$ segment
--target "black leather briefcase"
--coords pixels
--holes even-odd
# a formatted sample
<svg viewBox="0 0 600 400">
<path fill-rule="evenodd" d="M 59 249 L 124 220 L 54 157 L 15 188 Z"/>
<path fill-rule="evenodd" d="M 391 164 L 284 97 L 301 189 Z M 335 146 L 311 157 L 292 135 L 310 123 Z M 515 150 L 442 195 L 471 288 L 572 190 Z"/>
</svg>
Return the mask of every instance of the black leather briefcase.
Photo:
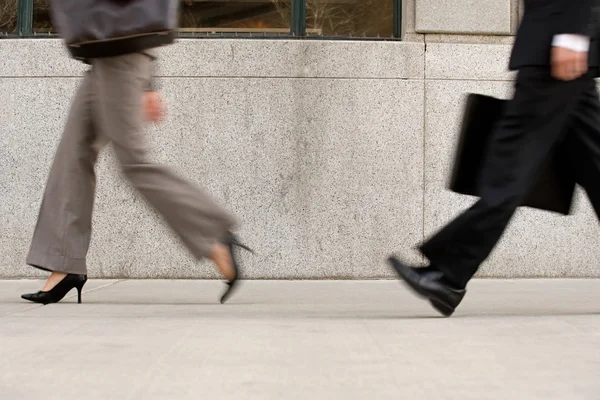
<svg viewBox="0 0 600 400">
<path fill-rule="evenodd" d="M 452 191 L 463 194 L 478 196 L 482 177 L 481 175 L 488 145 L 497 124 L 502 115 L 507 101 L 479 94 L 469 94 L 466 104 L 449 187 Z M 569 166 L 567 155 L 559 149 L 553 155 L 532 187 L 523 205 L 566 215 L 570 214 L 575 184 L 575 180 Z"/>
<path fill-rule="evenodd" d="M 173 43 L 178 25 L 179 0 L 50 0 L 50 8 L 52 20 L 66 44 L 73 57 L 79 59 L 110 57 L 136 52 Z"/>
</svg>

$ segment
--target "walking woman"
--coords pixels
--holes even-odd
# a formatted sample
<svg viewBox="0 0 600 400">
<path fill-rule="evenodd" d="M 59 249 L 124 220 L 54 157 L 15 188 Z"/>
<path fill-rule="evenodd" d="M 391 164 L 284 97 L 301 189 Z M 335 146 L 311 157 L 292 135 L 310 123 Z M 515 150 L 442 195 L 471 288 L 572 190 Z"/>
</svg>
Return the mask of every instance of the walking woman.
<svg viewBox="0 0 600 400">
<path fill-rule="evenodd" d="M 160 116 L 160 100 L 152 85 L 152 75 L 155 52 L 152 47 L 164 44 L 164 35 L 128 35 L 126 41 L 103 42 L 95 48 L 91 47 L 86 51 L 99 56 L 84 57 L 90 66 L 73 100 L 64 131 L 49 175 L 27 261 L 30 266 L 52 272 L 41 291 L 21 296 L 26 300 L 45 304 L 58 302 L 72 289 L 78 290 L 78 302 L 81 302 L 81 291 L 87 279 L 86 259 L 92 230 L 92 213 L 95 191 L 95 176 L 94 167 L 102 144 L 111 143 L 124 175 L 152 207 L 156 209 L 197 259 L 209 258 L 225 278 L 227 287 L 221 298 L 223 304 L 231 294 L 241 274 L 233 252 L 238 247 L 247 248 L 238 242 L 232 232 L 235 223 L 234 218 L 200 190 L 176 175 L 166 167 L 149 161 L 143 130 L 144 117 L 156 122 Z M 110 17 L 127 8 L 126 2 L 96 2 L 77 0 L 50 1 L 51 10 L 63 37 L 70 32 L 64 18 L 74 17 L 59 13 L 70 4 L 80 12 L 87 12 L 82 3 L 89 3 L 88 10 L 97 7 L 113 7 L 104 13 Z M 105 30 L 106 19 L 98 24 Z M 86 24 L 79 24 L 78 28 L 86 29 Z M 140 15 L 134 18 L 139 25 Z M 153 2 L 139 1 L 139 5 Z"/>
</svg>

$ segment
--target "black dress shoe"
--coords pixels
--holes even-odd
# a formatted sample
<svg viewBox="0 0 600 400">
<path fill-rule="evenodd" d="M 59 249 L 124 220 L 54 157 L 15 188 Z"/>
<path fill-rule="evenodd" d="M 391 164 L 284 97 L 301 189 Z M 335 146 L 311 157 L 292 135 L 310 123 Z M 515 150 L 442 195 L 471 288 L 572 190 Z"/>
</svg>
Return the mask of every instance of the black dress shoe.
<svg viewBox="0 0 600 400">
<path fill-rule="evenodd" d="M 417 294 L 423 297 L 428 298 L 433 307 L 444 316 L 448 317 L 453 314 L 456 308 L 462 300 L 467 290 L 453 288 L 442 281 L 443 275 L 441 272 L 428 269 L 409 267 L 394 257 L 390 257 L 388 260 L 392 267 L 399 277 L 403 279 Z"/>
<path fill-rule="evenodd" d="M 85 275 L 68 274 L 57 284 L 49 291 L 39 291 L 35 293 L 23 294 L 21 297 L 26 300 L 37 303 L 46 304 L 56 303 L 63 299 L 70 290 L 76 289 L 78 294 L 78 303 L 82 303 L 81 295 L 83 286 L 84 286 L 87 280 L 87 276 Z"/>
<path fill-rule="evenodd" d="M 453 314 L 455 310 L 455 307 L 449 307 L 437 300 L 429 299 L 429 301 L 434 308 L 444 316 L 449 316 Z M 438 270 L 430 268 L 420 268 L 416 270 L 428 279 L 437 280 L 441 280 L 443 277 L 443 273 Z"/>
</svg>

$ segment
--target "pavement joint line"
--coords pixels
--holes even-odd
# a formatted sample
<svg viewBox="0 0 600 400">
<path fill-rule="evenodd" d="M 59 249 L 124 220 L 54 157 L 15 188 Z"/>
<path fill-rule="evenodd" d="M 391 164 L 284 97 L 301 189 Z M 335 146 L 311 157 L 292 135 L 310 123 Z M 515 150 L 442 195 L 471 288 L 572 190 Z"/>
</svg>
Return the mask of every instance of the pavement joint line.
<svg viewBox="0 0 600 400">
<path fill-rule="evenodd" d="M 97 291 L 117 284 L 123 282 L 127 281 L 127 279 L 119 279 L 121 280 L 117 280 L 111 281 L 103 285 L 87 290 L 83 290 L 82 293 L 89 293 Z M 66 298 L 72 298 L 76 296 L 76 294 L 72 294 L 65 297 Z"/>
<path fill-rule="evenodd" d="M 0 318 L 10 317 L 16 314 L 27 312 L 38 308 L 43 307 L 43 304 L 37 304 L 30 306 L 30 307 L 15 311 L 8 312 L 4 314 L 0 314 Z"/>
<path fill-rule="evenodd" d="M 45 306 L 44 304 L 36 304 L 28 308 L 20 310 L 9 312 L 4 314 L 0 314 L 0 318 L 9 317 L 14 315 L 28 312 Z M 122 279 L 120 280 L 116 280 L 92 289 L 82 291 L 82 293 L 89 293 L 123 282 L 127 281 L 127 279 Z M 72 294 L 65 297 L 65 298 L 72 298 L 76 296 L 76 294 Z"/>
</svg>

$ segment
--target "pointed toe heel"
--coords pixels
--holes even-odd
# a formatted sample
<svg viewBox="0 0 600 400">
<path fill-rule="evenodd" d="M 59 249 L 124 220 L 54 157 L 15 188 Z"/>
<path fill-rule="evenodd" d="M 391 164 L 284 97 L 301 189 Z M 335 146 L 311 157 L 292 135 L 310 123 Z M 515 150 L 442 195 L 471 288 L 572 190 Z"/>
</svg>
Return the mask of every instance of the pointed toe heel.
<svg viewBox="0 0 600 400">
<path fill-rule="evenodd" d="M 223 243 L 227 246 L 229 250 L 233 268 L 234 272 L 234 278 L 225 282 L 226 286 L 225 290 L 222 295 L 220 299 L 220 303 L 223 304 L 230 298 L 234 291 L 239 285 L 240 273 L 240 266 L 237 260 L 235 253 L 235 247 L 251 252 L 249 253 L 254 254 L 253 250 L 244 244 L 239 241 L 233 234 L 230 234 L 228 240 Z"/>
<path fill-rule="evenodd" d="M 47 304 L 56 303 L 60 301 L 73 289 L 77 289 L 77 296 L 78 304 L 82 304 L 82 291 L 83 287 L 87 281 L 87 275 L 69 274 L 64 278 L 49 291 L 39 291 L 35 293 L 25 294 L 21 296 L 22 299 L 33 302 L 46 305 Z"/>
</svg>

